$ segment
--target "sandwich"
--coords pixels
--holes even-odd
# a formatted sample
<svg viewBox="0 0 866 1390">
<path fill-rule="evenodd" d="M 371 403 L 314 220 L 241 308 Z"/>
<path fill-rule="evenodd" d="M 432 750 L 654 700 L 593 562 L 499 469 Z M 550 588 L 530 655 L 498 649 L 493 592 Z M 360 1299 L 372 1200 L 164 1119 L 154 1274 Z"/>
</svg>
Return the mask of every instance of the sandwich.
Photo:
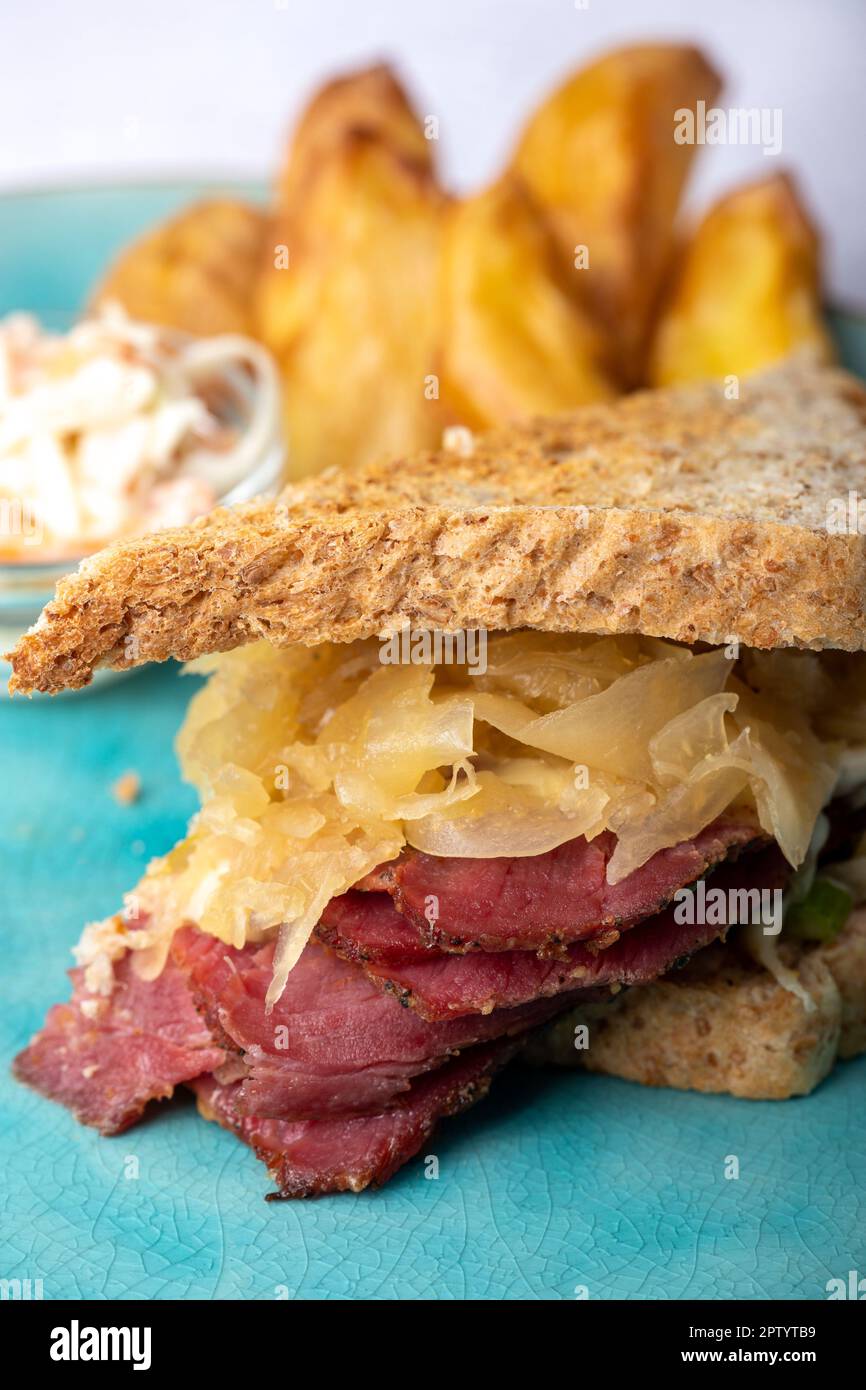
<svg viewBox="0 0 866 1390">
<path fill-rule="evenodd" d="M 866 863 L 861 844 L 866 802 L 866 551 L 851 504 L 866 467 L 866 389 L 843 371 L 800 360 L 740 383 L 738 395 L 711 384 L 649 392 L 517 427 L 349 475 L 332 470 L 269 499 L 217 511 L 187 527 L 122 541 L 82 563 L 11 654 L 13 690 L 53 692 L 85 686 L 97 668 L 179 658 L 205 677 L 177 741 L 181 767 L 202 797 L 186 838 L 150 868 L 116 915 L 86 927 L 77 948 L 71 1002 L 57 1005 L 14 1065 L 19 1078 L 107 1134 L 120 1132 L 182 1084 L 194 1090 L 201 1113 L 237 1134 L 265 1163 L 281 1198 L 379 1186 L 424 1146 L 438 1121 L 478 1101 L 512 1058 L 575 1063 L 647 1083 L 780 1096 L 809 1091 L 839 1059 L 866 1049 Z"/>
</svg>

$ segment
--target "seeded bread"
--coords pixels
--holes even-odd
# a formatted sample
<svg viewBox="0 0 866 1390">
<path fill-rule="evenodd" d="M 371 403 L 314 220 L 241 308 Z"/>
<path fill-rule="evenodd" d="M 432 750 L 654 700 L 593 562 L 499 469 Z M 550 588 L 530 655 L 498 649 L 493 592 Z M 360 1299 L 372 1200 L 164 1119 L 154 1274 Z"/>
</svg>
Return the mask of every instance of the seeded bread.
<svg viewBox="0 0 866 1390">
<path fill-rule="evenodd" d="M 585 1068 L 649 1085 L 710 1092 L 726 1092 L 745 1099 L 781 1099 L 807 1094 L 830 1072 L 836 1061 L 866 1052 L 866 910 L 857 909 L 833 944 L 803 951 L 792 945 L 783 946 L 788 964 L 795 964 L 815 1006 L 812 1011 L 761 967 L 730 946 L 717 945 L 702 951 L 682 970 L 616 997 L 610 1004 L 596 1005 L 558 1019 L 531 1042 L 530 1057 L 535 1063 Z M 575 1027 L 582 1023 L 588 1027 L 588 1047 L 575 1048 Z"/>
<path fill-rule="evenodd" d="M 263 638 L 277 645 L 351 640 L 409 625 L 447 629 L 528 627 L 604 634 L 636 631 L 680 640 L 855 650 L 866 646 L 866 546 L 863 535 L 828 531 L 828 506 L 840 506 L 866 482 L 866 389 L 844 371 L 801 360 L 741 382 L 736 400 L 715 383 L 647 392 L 470 440 L 471 452 L 444 451 L 372 467 L 350 476 L 335 469 L 286 489 L 278 499 L 217 511 L 192 526 L 121 542 L 93 556 L 62 583 L 37 624 L 12 652 L 12 689 L 50 691 L 86 685 L 100 664 L 124 667 L 173 656 L 186 659 Z"/>
</svg>

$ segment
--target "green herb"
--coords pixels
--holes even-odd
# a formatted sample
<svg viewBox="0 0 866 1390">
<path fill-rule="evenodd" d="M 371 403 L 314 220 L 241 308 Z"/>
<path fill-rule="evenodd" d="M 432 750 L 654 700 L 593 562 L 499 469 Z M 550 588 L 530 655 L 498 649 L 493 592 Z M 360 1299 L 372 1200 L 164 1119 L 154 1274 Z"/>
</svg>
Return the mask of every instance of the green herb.
<svg viewBox="0 0 866 1390">
<path fill-rule="evenodd" d="M 845 889 L 826 878 L 817 877 L 805 898 L 791 907 L 786 915 L 784 924 L 786 933 L 801 940 L 827 943 L 835 939 L 847 920 L 853 905 L 853 898 Z"/>
</svg>

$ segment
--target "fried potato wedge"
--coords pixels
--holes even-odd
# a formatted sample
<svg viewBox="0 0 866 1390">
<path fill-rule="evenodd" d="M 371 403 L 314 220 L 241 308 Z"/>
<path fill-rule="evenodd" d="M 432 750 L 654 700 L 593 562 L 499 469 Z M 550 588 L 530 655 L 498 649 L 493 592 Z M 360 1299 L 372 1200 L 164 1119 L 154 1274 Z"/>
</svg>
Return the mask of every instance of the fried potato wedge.
<svg viewBox="0 0 866 1390">
<path fill-rule="evenodd" d="M 119 302 L 133 318 L 178 328 L 193 334 L 250 333 L 253 326 L 253 304 L 261 257 L 266 214 L 237 200 L 217 199 L 198 202 L 129 245 L 112 265 L 92 296 L 94 308 L 109 301 Z"/>
<path fill-rule="evenodd" d="M 442 362 L 443 394 L 452 415 L 477 429 L 605 399 L 616 393 L 614 384 L 604 364 L 605 338 L 574 297 L 559 264 L 553 239 L 545 220 L 523 184 L 513 176 L 507 176 L 485 192 L 450 206 L 446 214 L 441 285 L 444 320 Z"/>
<path fill-rule="evenodd" d="M 650 359 L 650 383 L 660 385 L 749 373 L 782 358 L 799 348 L 810 347 L 825 361 L 833 355 L 821 312 L 819 238 L 790 176 L 781 173 L 731 192 L 711 209 L 685 247 L 658 325 Z"/>
<path fill-rule="evenodd" d="M 691 46 L 646 44 L 618 49 L 573 75 L 543 102 L 522 131 L 512 162 L 551 219 L 564 267 L 581 276 L 583 292 L 618 344 L 624 378 L 630 383 L 639 380 L 650 320 L 672 248 L 674 219 L 696 146 L 675 142 L 675 112 L 703 100 L 711 106 L 720 89 L 720 79 L 701 53 Z M 579 271 L 574 269 L 582 256 L 587 263 Z"/>
<path fill-rule="evenodd" d="M 292 134 L 285 163 L 277 181 L 277 203 L 290 208 L 309 176 L 353 132 L 365 132 L 376 136 L 397 154 L 432 172 L 432 142 L 426 138 L 422 124 L 399 80 L 389 66 L 381 64 L 342 75 L 321 87 L 310 102 Z"/>
<path fill-rule="evenodd" d="M 437 442 L 441 429 L 435 361 L 439 314 L 437 288 L 444 198 L 427 163 L 409 158 L 376 132 L 353 129 L 309 172 L 290 204 L 277 208 L 271 229 L 276 253 L 266 266 L 258 291 L 258 334 L 277 358 L 284 381 L 284 415 L 289 446 L 288 476 L 302 477 L 334 463 L 349 469 Z"/>
</svg>

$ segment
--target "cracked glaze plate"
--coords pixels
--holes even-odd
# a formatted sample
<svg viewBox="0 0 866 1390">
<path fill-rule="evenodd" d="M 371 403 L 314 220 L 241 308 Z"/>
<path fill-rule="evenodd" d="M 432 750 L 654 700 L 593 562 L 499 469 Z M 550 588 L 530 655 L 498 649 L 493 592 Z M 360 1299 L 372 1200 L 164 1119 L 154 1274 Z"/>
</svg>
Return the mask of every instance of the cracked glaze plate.
<svg viewBox="0 0 866 1390">
<path fill-rule="evenodd" d="M 611 1079 L 513 1069 L 496 1083 L 490 1101 L 442 1128 L 425 1152 L 439 1156 L 439 1179 L 430 1181 L 416 1159 L 381 1193 L 266 1205 L 267 1175 L 252 1153 L 226 1133 L 199 1119 L 190 1101 L 156 1108 L 152 1121 L 107 1141 L 10 1079 L 7 1063 L 40 1024 L 50 1003 L 67 997 L 66 964 L 83 922 L 112 912 L 151 856 L 166 851 L 180 834 L 195 802 L 179 779 L 170 745 L 194 683 L 167 666 L 74 698 L 0 703 L 3 796 L 0 802 L 2 977 L 0 1102 L 0 1278 L 40 1280 L 44 1298 L 487 1298 L 822 1298 L 828 1280 L 866 1269 L 866 1058 L 840 1066 L 813 1096 L 779 1105 L 649 1090 Z M 0 309 L 33 308 L 52 318 L 78 303 L 102 261 L 128 234 L 200 189 L 174 187 L 31 195 L 0 200 Z M 835 321 L 846 356 L 853 366 L 866 367 L 866 327 L 849 317 Z M 130 807 L 116 805 L 109 786 L 130 767 L 142 777 L 142 796 Z M 724 1178 L 727 1156 L 739 1158 L 740 1179 Z"/>
</svg>

